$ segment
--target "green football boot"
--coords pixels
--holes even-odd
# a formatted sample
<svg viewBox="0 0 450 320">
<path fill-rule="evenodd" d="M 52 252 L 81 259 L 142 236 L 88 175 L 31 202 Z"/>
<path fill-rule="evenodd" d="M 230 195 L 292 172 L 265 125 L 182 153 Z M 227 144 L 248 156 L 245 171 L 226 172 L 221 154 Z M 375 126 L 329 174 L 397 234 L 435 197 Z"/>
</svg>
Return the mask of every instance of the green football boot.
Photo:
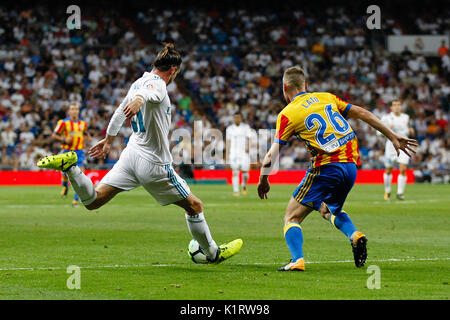
<svg viewBox="0 0 450 320">
<path fill-rule="evenodd" d="M 230 258 L 239 252 L 243 244 L 243 243 L 242 239 L 237 239 L 227 243 L 223 244 L 218 247 L 218 253 L 216 259 L 212 261 L 209 262 L 213 264 L 218 264 Z"/>
<path fill-rule="evenodd" d="M 55 170 L 64 171 L 68 170 L 71 166 L 77 163 L 77 156 L 75 152 L 71 151 L 69 152 L 63 153 L 61 154 L 48 156 L 43 158 L 38 161 L 37 166 L 40 168 L 54 169 Z"/>
</svg>

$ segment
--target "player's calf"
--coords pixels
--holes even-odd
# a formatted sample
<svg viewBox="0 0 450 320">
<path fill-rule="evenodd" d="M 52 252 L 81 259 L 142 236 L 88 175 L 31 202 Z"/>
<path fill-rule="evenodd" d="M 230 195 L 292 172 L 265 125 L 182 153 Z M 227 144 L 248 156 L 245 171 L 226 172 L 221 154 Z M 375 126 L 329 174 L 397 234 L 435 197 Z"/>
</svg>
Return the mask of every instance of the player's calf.
<svg viewBox="0 0 450 320">
<path fill-rule="evenodd" d="M 193 194 L 191 192 L 188 197 L 175 203 L 177 205 L 185 210 L 188 215 L 195 215 L 203 212 L 203 204 L 201 200 Z"/>
<path fill-rule="evenodd" d="M 239 171 L 237 170 L 233 170 L 232 173 L 232 177 L 233 195 L 235 196 L 239 196 Z"/>
<path fill-rule="evenodd" d="M 237 239 L 228 243 L 217 246 L 215 241 L 213 239 L 204 215 L 202 201 L 193 194 L 191 192 L 188 197 L 175 203 L 177 205 L 185 210 L 186 212 L 185 216 L 188 228 L 192 236 L 199 244 L 206 256 L 209 262 L 215 264 L 219 263 L 234 256 L 239 251 L 242 246 L 242 239 Z"/>
<path fill-rule="evenodd" d="M 299 203 L 292 197 L 290 200 L 286 209 L 284 220 L 285 225 L 291 222 L 296 222 L 300 224 L 301 224 L 304 219 L 305 219 L 307 215 L 313 211 L 313 209 L 303 205 Z"/>
<path fill-rule="evenodd" d="M 286 209 L 284 221 L 285 222 L 284 229 L 284 236 L 291 255 L 291 261 L 277 270 L 281 271 L 304 271 L 305 269 L 303 254 L 303 236 L 300 224 L 304 219 L 313 209 L 303 205 L 298 202 L 292 197 Z"/>
<path fill-rule="evenodd" d="M 200 199 L 195 196 L 194 194 L 190 193 L 188 197 L 175 203 L 178 206 L 184 209 L 186 213 L 185 216 L 188 228 L 190 232 L 193 237 L 199 244 L 202 249 L 209 260 L 213 260 L 217 259 L 218 253 L 218 247 L 212 237 L 207 223 L 203 213 L 203 205 Z"/>
<path fill-rule="evenodd" d="M 69 181 L 67 177 L 63 172 L 62 175 L 62 189 L 60 194 L 63 199 L 67 196 L 69 188 Z"/>
<path fill-rule="evenodd" d="M 384 187 L 385 191 L 384 196 L 384 200 L 390 200 L 391 189 L 392 179 L 392 168 L 387 168 L 386 167 L 385 172 L 383 175 Z"/>
<path fill-rule="evenodd" d="M 99 184 L 95 189 L 96 196 L 94 200 L 90 203 L 89 204 L 83 203 L 88 210 L 94 210 L 98 209 L 104 205 L 111 200 L 114 196 L 123 191 L 123 190 L 104 184 Z"/>
<path fill-rule="evenodd" d="M 338 215 L 333 215 L 329 210 L 327 206 L 323 202 L 319 211 L 322 217 L 326 219 L 346 236 L 350 240 L 354 257 L 355 264 L 357 268 L 364 266 L 365 262 L 367 258 L 367 237 L 362 233 L 358 231 L 349 217 L 346 212 L 342 211 Z"/>
<path fill-rule="evenodd" d="M 247 195 L 247 182 L 249 178 L 249 173 L 245 171 L 242 174 L 242 193 L 243 195 Z"/>
<path fill-rule="evenodd" d="M 404 193 L 406 186 L 407 180 L 406 169 L 407 169 L 406 165 L 401 163 L 400 166 L 400 173 L 398 176 L 398 182 L 397 195 L 397 199 L 402 200 L 404 200 Z"/>
</svg>

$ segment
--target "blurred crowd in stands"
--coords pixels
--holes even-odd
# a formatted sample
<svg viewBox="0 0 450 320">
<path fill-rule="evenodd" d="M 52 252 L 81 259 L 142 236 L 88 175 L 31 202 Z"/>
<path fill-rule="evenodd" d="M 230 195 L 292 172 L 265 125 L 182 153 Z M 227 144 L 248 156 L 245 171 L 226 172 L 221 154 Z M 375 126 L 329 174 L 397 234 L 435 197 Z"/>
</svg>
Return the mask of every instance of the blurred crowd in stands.
<svg viewBox="0 0 450 320">
<path fill-rule="evenodd" d="M 390 54 L 385 47 L 385 36 L 389 34 L 448 34 L 450 29 L 449 11 L 427 13 L 403 23 L 384 13 L 382 21 L 383 32 L 367 30 L 365 23 L 367 16 L 339 7 L 284 11 L 221 10 L 181 9 L 167 10 L 145 9 L 126 16 L 116 9 L 100 10 L 84 8 L 81 30 L 69 30 L 65 25 L 67 15 L 62 7 L 60 20 L 46 7 L 37 5 L 26 9 L 1 5 L 0 10 L 0 139 L 1 169 L 36 169 L 35 162 L 40 156 L 59 152 L 59 142 L 51 140 L 51 134 L 58 120 L 67 117 L 66 110 L 71 103 L 78 103 L 81 108 L 80 117 L 87 122 L 94 144 L 104 136 L 109 119 L 123 98 L 132 82 L 150 69 L 151 63 L 162 42 L 172 41 L 183 54 L 182 70 L 176 81 L 168 87 L 173 107 L 172 127 L 192 130 L 194 121 L 202 121 L 205 127 L 217 128 L 224 132 L 235 112 L 241 112 L 246 123 L 256 130 L 275 128 L 277 113 L 284 107 L 281 80 L 284 69 L 296 65 L 303 67 L 308 77 L 308 91 L 328 91 L 351 103 L 365 107 L 380 117 L 389 111 L 390 101 L 397 98 L 402 100 L 405 112 L 409 114 L 420 146 L 411 163 L 419 179 L 448 175 L 450 168 L 450 137 L 448 128 L 450 97 L 450 54 L 447 43 L 443 43 L 434 57 L 413 54 L 406 46 L 401 54 Z M 358 136 L 363 168 L 383 168 L 384 140 L 362 122 L 350 120 Z M 308 165 L 309 155 L 301 142 L 293 140 L 283 151 L 282 168 L 304 168 Z M 103 160 L 88 159 L 89 167 L 108 167 L 116 162 L 131 133 L 129 126 L 124 126 L 107 159 Z"/>
</svg>

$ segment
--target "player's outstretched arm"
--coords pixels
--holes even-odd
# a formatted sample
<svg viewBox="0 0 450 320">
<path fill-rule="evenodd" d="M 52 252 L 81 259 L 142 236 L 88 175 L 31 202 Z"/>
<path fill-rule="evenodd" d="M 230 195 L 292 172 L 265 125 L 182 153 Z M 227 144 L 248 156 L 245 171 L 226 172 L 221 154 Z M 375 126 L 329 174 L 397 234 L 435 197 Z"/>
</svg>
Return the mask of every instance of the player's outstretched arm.
<svg viewBox="0 0 450 320">
<path fill-rule="evenodd" d="M 395 133 L 386 126 L 383 123 L 379 118 L 369 111 L 361 107 L 354 105 L 353 104 L 348 113 L 348 117 L 362 120 L 384 135 L 392 142 L 397 153 L 398 156 L 401 150 L 410 157 L 410 152 L 415 153 L 416 151 L 411 147 L 417 147 L 419 143 L 415 140 L 400 136 Z"/>
</svg>

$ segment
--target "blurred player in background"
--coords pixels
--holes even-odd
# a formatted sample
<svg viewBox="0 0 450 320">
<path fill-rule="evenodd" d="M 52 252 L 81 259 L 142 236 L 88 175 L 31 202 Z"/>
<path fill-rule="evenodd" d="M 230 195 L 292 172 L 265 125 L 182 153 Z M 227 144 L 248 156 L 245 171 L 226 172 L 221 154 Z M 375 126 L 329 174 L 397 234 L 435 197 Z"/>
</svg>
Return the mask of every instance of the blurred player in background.
<svg viewBox="0 0 450 320">
<path fill-rule="evenodd" d="M 226 128 L 226 148 L 227 154 L 226 159 L 232 170 L 232 176 L 233 196 L 239 196 L 239 175 L 242 170 L 242 191 L 243 195 L 247 195 L 247 183 L 249 176 L 250 160 L 249 149 L 250 151 L 251 131 L 249 125 L 242 122 L 242 115 L 239 113 L 235 113 L 233 117 L 234 123 Z"/>
<path fill-rule="evenodd" d="M 84 143 L 84 135 L 90 143 L 92 139 L 88 132 L 86 122 L 79 119 L 79 107 L 76 103 L 69 106 L 68 113 L 69 117 L 58 121 L 57 125 L 54 130 L 52 137 L 62 143 L 61 147 L 62 153 L 66 152 L 73 151 L 77 154 L 77 164 L 84 173 L 85 168 Z M 62 173 L 62 186 L 61 195 L 64 199 L 67 195 L 69 187 L 69 181 L 66 174 Z M 77 208 L 79 199 L 76 192 L 71 205 Z"/>
<path fill-rule="evenodd" d="M 199 244 L 211 264 L 217 264 L 231 257 L 240 251 L 243 241 L 239 239 L 218 246 L 212 237 L 210 230 L 203 213 L 203 205 L 200 199 L 193 194 L 187 184 L 174 170 L 172 166 L 173 159 L 169 147 L 169 140 L 168 136 L 171 124 L 171 104 L 167 89 L 167 85 L 171 83 L 180 71 L 182 61 L 180 53 L 174 49 L 173 44 L 168 43 L 158 54 L 153 62 L 153 68 L 151 72 L 146 72 L 131 85 L 126 96 L 114 113 L 108 125 L 105 138 L 100 141 L 89 150 L 89 155 L 95 158 L 105 158 L 109 152 L 112 144 L 126 119 L 130 119 L 133 132 L 126 147 L 122 152 L 118 161 L 104 177 L 97 186 L 93 185 L 91 179 L 84 174 L 77 165 L 77 155 L 71 152 L 45 157 L 38 162 L 38 167 L 60 170 L 67 174 L 72 185 L 80 196 L 81 201 L 87 209 L 92 210 L 100 208 L 122 191 L 128 191 L 141 186 L 161 205 L 175 204 L 185 210 L 185 217 L 189 231 L 193 237 Z"/>
<path fill-rule="evenodd" d="M 402 149 L 407 155 L 409 151 L 413 151 L 410 146 L 417 146 L 417 141 L 402 137 L 392 131 L 370 112 L 358 106 L 350 104 L 327 92 L 306 92 L 306 78 L 303 70 L 298 67 L 291 67 L 285 71 L 283 78 L 283 93 L 288 105 L 280 112 L 277 122 L 277 131 L 274 142 L 263 161 L 258 189 L 258 194 L 261 199 L 267 199 L 267 194 L 270 190 L 269 175 L 277 159 L 280 146 L 287 144 L 289 138 L 295 135 L 304 141 L 312 156 L 311 165 L 302 181 L 293 194 L 288 204 L 285 215 L 284 235 L 292 257 L 291 261 L 277 270 L 282 271 L 305 271 L 305 265 L 303 254 L 303 238 L 302 229 L 300 225 L 309 213 L 316 210 L 349 239 L 352 249 L 356 267 L 362 267 L 365 263 L 367 256 L 367 239 L 365 235 L 357 230 L 349 216 L 343 209 L 344 203 L 356 179 L 357 169 L 356 165 L 360 162 L 356 135 L 346 118 L 353 118 L 362 120 L 383 134 L 391 141 L 397 153 Z"/>
<path fill-rule="evenodd" d="M 395 162 L 398 162 L 400 173 L 398 177 L 397 198 L 400 200 L 404 200 L 404 192 L 407 181 L 406 170 L 409 162 L 409 158 L 402 150 L 398 156 L 395 148 L 390 140 L 386 141 L 384 160 L 385 172 L 383 176 L 385 189 L 384 200 L 390 200 L 392 177 L 392 172 Z M 382 117 L 382 122 L 397 134 L 405 137 L 414 136 L 414 129 L 410 126 L 409 115 L 401 112 L 402 108 L 402 104 L 400 100 L 393 100 L 391 103 L 391 113 L 388 114 Z"/>
</svg>

